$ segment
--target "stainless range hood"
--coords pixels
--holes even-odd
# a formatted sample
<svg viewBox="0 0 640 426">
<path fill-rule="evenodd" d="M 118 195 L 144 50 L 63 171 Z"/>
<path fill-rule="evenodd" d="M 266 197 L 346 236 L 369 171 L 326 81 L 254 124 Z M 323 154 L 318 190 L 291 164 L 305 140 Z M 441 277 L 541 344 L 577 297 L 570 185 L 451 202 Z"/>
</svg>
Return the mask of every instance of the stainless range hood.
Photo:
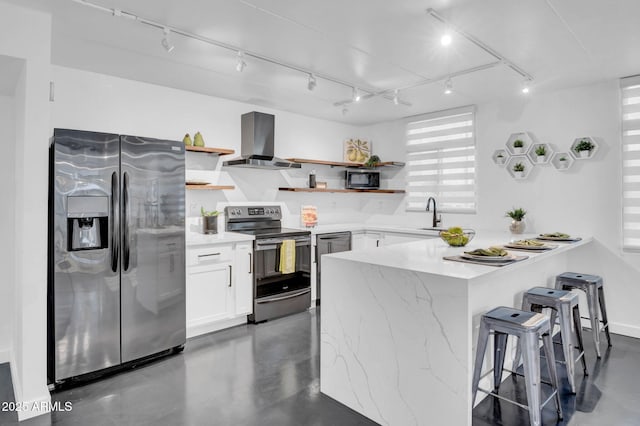
<svg viewBox="0 0 640 426">
<path fill-rule="evenodd" d="M 241 115 L 241 156 L 235 159 L 225 161 L 222 165 L 227 166 L 252 168 L 275 169 L 300 168 L 300 164 L 274 157 L 274 141 L 275 119 L 274 115 L 254 111 Z"/>
</svg>

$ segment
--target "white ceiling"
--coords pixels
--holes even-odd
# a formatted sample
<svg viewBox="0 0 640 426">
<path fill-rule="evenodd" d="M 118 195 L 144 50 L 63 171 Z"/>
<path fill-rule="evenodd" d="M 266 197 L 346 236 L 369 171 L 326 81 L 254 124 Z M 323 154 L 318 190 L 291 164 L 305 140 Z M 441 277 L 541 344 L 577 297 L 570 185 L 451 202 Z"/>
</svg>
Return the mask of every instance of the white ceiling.
<svg viewBox="0 0 640 426">
<path fill-rule="evenodd" d="M 373 91 L 391 90 L 493 62 L 495 58 L 458 35 L 447 49 L 438 43 L 445 26 L 425 13 L 427 8 L 433 8 L 455 25 L 484 42 L 533 76 L 532 93 L 585 84 L 640 73 L 640 24 L 640 1 L 636 0 L 422 0 L 326 0 L 314 2 L 294 0 L 88 0 L 109 9 L 116 8 L 169 26 L 213 39 Z M 524 79 L 505 65 L 453 78 L 454 94 L 444 96 L 442 80 L 401 91 L 400 98 L 412 104 L 409 108 L 378 97 L 349 106 L 347 115 L 333 103 L 351 98 L 351 88 L 320 79 L 314 92 L 307 91 L 307 74 L 246 57 L 247 67 L 241 74 L 235 70 L 236 52 L 173 34 L 171 39 L 176 48 L 169 54 L 160 45 L 162 31 L 131 20 L 116 17 L 70 0 L 4 0 L 52 12 L 53 19 L 52 62 L 57 65 L 79 68 L 354 124 L 368 124 L 441 109 L 521 95 L 518 91 Z"/>
</svg>

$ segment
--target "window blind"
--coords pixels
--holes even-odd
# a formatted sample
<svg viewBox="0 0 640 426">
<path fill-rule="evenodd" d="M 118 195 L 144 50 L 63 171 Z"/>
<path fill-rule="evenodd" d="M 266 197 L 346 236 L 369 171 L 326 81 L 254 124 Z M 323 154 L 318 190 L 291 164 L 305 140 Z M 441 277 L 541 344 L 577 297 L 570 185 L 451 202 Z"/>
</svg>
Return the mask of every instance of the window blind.
<svg viewBox="0 0 640 426">
<path fill-rule="evenodd" d="M 460 108 L 423 115 L 408 122 L 406 130 L 407 165 L 407 211 L 425 211 L 428 196 L 436 197 L 439 212 L 476 213 L 475 125 L 475 106 Z"/>
<path fill-rule="evenodd" d="M 622 105 L 622 164 L 623 186 L 622 202 L 623 206 L 623 248 L 632 251 L 640 251 L 640 76 L 621 79 Z"/>
</svg>

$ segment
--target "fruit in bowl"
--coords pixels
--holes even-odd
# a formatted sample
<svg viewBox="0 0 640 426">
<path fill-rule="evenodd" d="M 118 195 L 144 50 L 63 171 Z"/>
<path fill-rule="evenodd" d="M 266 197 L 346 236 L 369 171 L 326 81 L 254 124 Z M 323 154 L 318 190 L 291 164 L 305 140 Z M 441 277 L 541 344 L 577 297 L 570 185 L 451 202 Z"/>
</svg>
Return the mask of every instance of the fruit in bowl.
<svg viewBox="0 0 640 426">
<path fill-rule="evenodd" d="M 472 240 L 475 235 L 475 231 L 470 229 L 465 229 L 458 227 L 452 227 L 445 231 L 440 231 L 439 235 L 442 240 L 446 242 L 453 247 L 460 247 L 465 246 L 468 242 Z"/>
</svg>

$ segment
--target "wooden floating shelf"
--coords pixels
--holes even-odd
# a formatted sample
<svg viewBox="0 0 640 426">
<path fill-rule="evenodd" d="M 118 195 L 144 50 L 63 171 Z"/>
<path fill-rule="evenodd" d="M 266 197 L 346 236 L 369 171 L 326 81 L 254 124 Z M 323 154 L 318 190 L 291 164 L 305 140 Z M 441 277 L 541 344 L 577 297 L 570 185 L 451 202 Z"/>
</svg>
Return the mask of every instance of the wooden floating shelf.
<svg viewBox="0 0 640 426">
<path fill-rule="evenodd" d="M 186 189 L 195 190 L 231 190 L 235 189 L 235 186 L 229 185 L 200 185 L 186 184 Z"/>
<path fill-rule="evenodd" d="M 228 155 L 236 153 L 233 149 L 219 148 L 209 147 L 204 147 L 190 146 L 188 145 L 184 147 L 187 151 L 207 153 L 221 155 Z"/>
<path fill-rule="evenodd" d="M 349 167 L 366 168 L 363 163 L 352 163 L 331 161 L 308 159 L 293 158 L 289 158 L 286 160 L 297 163 L 302 163 L 322 165 L 327 165 L 333 167 Z M 387 162 L 382 162 L 378 163 L 373 167 L 404 167 L 406 163 L 402 162 L 389 161 Z"/>
<path fill-rule="evenodd" d="M 368 193 L 382 193 L 386 194 L 401 193 L 405 193 L 405 190 L 383 189 L 345 189 L 323 188 L 300 188 L 280 187 L 279 189 L 280 191 L 303 192 L 316 192 L 339 193 L 351 193 L 355 192 Z"/>
</svg>

